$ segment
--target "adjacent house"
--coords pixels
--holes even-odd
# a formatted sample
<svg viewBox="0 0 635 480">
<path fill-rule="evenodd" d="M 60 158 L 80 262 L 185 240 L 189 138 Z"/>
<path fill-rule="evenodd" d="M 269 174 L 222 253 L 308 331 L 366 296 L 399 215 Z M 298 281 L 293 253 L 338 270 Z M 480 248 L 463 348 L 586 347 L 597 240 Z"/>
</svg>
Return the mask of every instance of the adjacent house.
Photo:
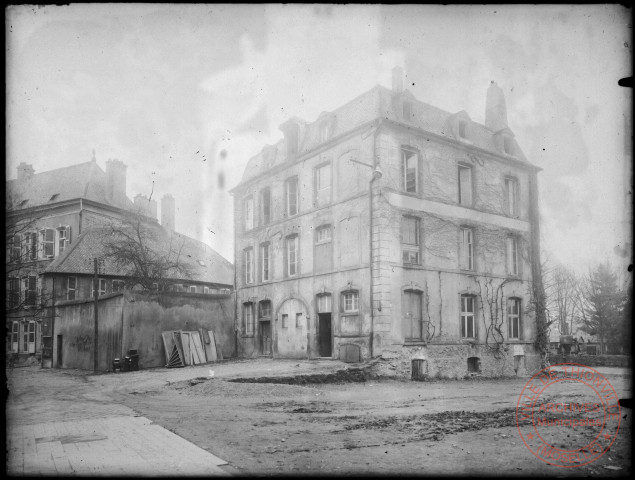
<svg viewBox="0 0 635 480">
<path fill-rule="evenodd" d="M 7 181 L 7 262 L 6 271 L 7 293 L 7 337 L 6 352 L 25 356 L 43 353 L 49 361 L 53 358 L 54 341 L 55 303 L 69 301 L 85 301 L 92 298 L 95 284 L 100 297 L 136 287 L 128 269 L 105 256 L 105 242 L 114 240 L 111 225 L 124 224 L 132 217 L 142 223 L 153 239 L 149 246 L 155 248 L 170 244 L 187 268 L 182 272 L 170 272 L 168 285 L 161 285 L 161 289 L 191 295 L 209 295 L 229 298 L 233 287 L 233 266 L 212 249 L 198 241 L 175 232 L 175 199 L 166 194 L 161 201 L 161 225 L 157 219 L 157 201 L 138 194 L 132 202 L 126 195 L 126 165 L 116 159 L 107 161 L 105 171 L 100 168 L 93 155 L 92 161 L 36 174 L 31 165 L 21 163 L 18 168 L 18 179 Z M 94 259 L 98 260 L 98 279 L 94 281 Z M 85 317 L 84 322 L 93 321 Z"/>
<path fill-rule="evenodd" d="M 394 69 L 392 90 L 379 85 L 332 112 L 324 112 L 312 123 L 293 117 L 280 126 L 285 138 L 267 147 L 249 161 L 241 182 L 232 190 L 235 200 L 235 249 L 237 313 L 240 355 L 306 358 L 326 357 L 354 361 L 377 358 L 381 367 L 400 375 L 410 375 L 413 364 L 430 376 L 462 377 L 468 374 L 513 374 L 538 364 L 539 358 L 534 347 L 536 328 L 532 307 L 532 279 L 540 275 L 537 194 L 537 168 L 526 159 L 508 125 L 504 94 L 493 81 L 488 90 L 484 125 L 476 122 L 464 111 L 451 113 L 419 101 L 404 87 L 401 69 Z"/>
</svg>

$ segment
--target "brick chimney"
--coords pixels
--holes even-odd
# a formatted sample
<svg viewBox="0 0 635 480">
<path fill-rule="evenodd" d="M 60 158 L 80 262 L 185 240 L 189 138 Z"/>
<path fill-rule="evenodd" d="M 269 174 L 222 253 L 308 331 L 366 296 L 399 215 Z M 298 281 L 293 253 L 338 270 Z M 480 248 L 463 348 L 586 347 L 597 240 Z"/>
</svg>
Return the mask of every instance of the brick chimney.
<svg viewBox="0 0 635 480">
<path fill-rule="evenodd" d="M 21 162 L 17 168 L 18 177 L 18 181 L 25 181 L 30 179 L 35 173 L 35 172 L 32 165 L 30 164 L 26 164 L 25 162 Z"/>
<path fill-rule="evenodd" d="M 173 231 L 175 230 L 175 199 L 169 194 L 167 194 L 162 197 L 161 202 L 161 224 L 166 230 Z"/>
<path fill-rule="evenodd" d="M 487 92 L 485 119 L 485 126 L 494 132 L 497 132 L 508 127 L 507 119 L 506 106 L 503 90 L 492 80 Z"/>
<path fill-rule="evenodd" d="M 111 204 L 124 207 L 126 198 L 127 180 L 127 166 L 119 160 L 115 159 L 109 159 L 106 163 L 107 186 L 106 195 L 107 199 Z"/>
</svg>

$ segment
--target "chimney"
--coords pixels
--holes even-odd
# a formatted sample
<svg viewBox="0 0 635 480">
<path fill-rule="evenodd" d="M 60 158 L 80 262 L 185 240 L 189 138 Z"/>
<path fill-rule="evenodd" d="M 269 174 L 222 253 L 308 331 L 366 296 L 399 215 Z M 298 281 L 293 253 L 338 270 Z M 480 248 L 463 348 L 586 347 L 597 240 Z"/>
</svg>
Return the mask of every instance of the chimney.
<svg viewBox="0 0 635 480">
<path fill-rule="evenodd" d="M 492 80 L 487 92 L 485 120 L 485 126 L 494 132 L 499 131 L 508 127 L 505 98 L 502 89 Z"/>
<path fill-rule="evenodd" d="M 392 69 L 392 88 L 393 92 L 399 94 L 403 93 L 404 88 L 403 79 L 403 69 L 397 66 Z"/>
<path fill-rule="evenodd" d="M 140 214 L 148 216 L 148 199 L 145 195 L 139 194 L 137 194 L 134 198 L 134 200 L 135 210 Z"/>
<path fill-rule="evenodd" d="M 106 163 L 107 187 L 106 196 L 108 201 L 117 206 L 124 206 L 126 198 L 126 184 L 127 180 L 126 175 L 127 166 L 122 162 L 116 159 L 109 159 Z"/>
<path fill-rule="evenodd" d="M 30 164 L 26 164 L 25 162 L 21 162 L 17 168 L 18 174 L 18 181 L 24 181 L 29 180 L 33 176 L 35 172 L 32 165 Z"/>
<path fill-rule="evenodd" d="M 161 225 L 166 229 L 170 231 L 175 231 L 175 199 L 169 194 L 167 194 L 162 197 L 161 202 Z"/>
</svg>

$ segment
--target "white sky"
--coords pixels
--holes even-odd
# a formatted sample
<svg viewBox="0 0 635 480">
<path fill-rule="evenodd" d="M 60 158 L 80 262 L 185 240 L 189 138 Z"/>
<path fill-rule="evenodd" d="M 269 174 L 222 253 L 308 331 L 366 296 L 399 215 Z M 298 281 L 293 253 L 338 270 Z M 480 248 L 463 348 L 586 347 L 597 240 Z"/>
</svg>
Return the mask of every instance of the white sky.
<svg viewBox="0 0 635 480">
<path fill-rule="evenodd" d="M 232 200 L 226 190 L 238 184 L 248 158 L 283 136 L 277 126 L 293 115 L 313 122 L 321 112 L 337 108 L 378 83 L 389 87 L 392 66 L 403 66 L 408 88 L 418 99 L 453 113 L 465 109 L 474 121 L 484 122 L 486 89 L 494 79 L 506 94 L 509 124 L 527 158 L 544 170 L 539 174 L 543 248 L 554 259 L 582 272 L 599 261 L 626 262 L 617 252 L 630 238 L 630 202 L 625 190 L 631 170 L 631 91 L 617 85 L 618 79 L 632 75 L 630 11 L 618 5 L 529 6 L 225 5 L 73 4 L 69 6 L 14 6 L 7 9 L 7 178 L 16 178 L 16 166 L 24 160 L 39 172 L 91 160 L 93 148 L 103 170 L 107 158 L 118 158 L 128 165 L 128 197 L 141 193 L 159 200 L 166 192 L 175 196 L 177 208 L 176 230 L 207 242 L 229 259 L 233 258 Z M 218 173 L 225 175 L 225 188 L 219 188 Z"/>
</svg>

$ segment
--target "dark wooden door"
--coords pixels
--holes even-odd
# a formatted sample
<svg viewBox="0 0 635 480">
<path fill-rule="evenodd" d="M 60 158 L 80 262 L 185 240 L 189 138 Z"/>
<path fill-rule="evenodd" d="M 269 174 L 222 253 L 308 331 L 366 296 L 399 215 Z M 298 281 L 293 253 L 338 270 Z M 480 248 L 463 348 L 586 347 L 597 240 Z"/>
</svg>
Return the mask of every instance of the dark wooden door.
<svg viewBox="0 0 635 480">
<path fill-rule="evenodd" d="M 319 328 L 318 334 L 319 342 L 319 353 L 321 357 L 332 357 L 332 338 L 331 317 L 331 313 L 318 313 Z"/>
<path fill-rule="evenodd" d="M 259 321 L 260 333 L 260 353 L 263 355 L 272 355 L 271 325 L 271 321 Z"/>
</svg>

